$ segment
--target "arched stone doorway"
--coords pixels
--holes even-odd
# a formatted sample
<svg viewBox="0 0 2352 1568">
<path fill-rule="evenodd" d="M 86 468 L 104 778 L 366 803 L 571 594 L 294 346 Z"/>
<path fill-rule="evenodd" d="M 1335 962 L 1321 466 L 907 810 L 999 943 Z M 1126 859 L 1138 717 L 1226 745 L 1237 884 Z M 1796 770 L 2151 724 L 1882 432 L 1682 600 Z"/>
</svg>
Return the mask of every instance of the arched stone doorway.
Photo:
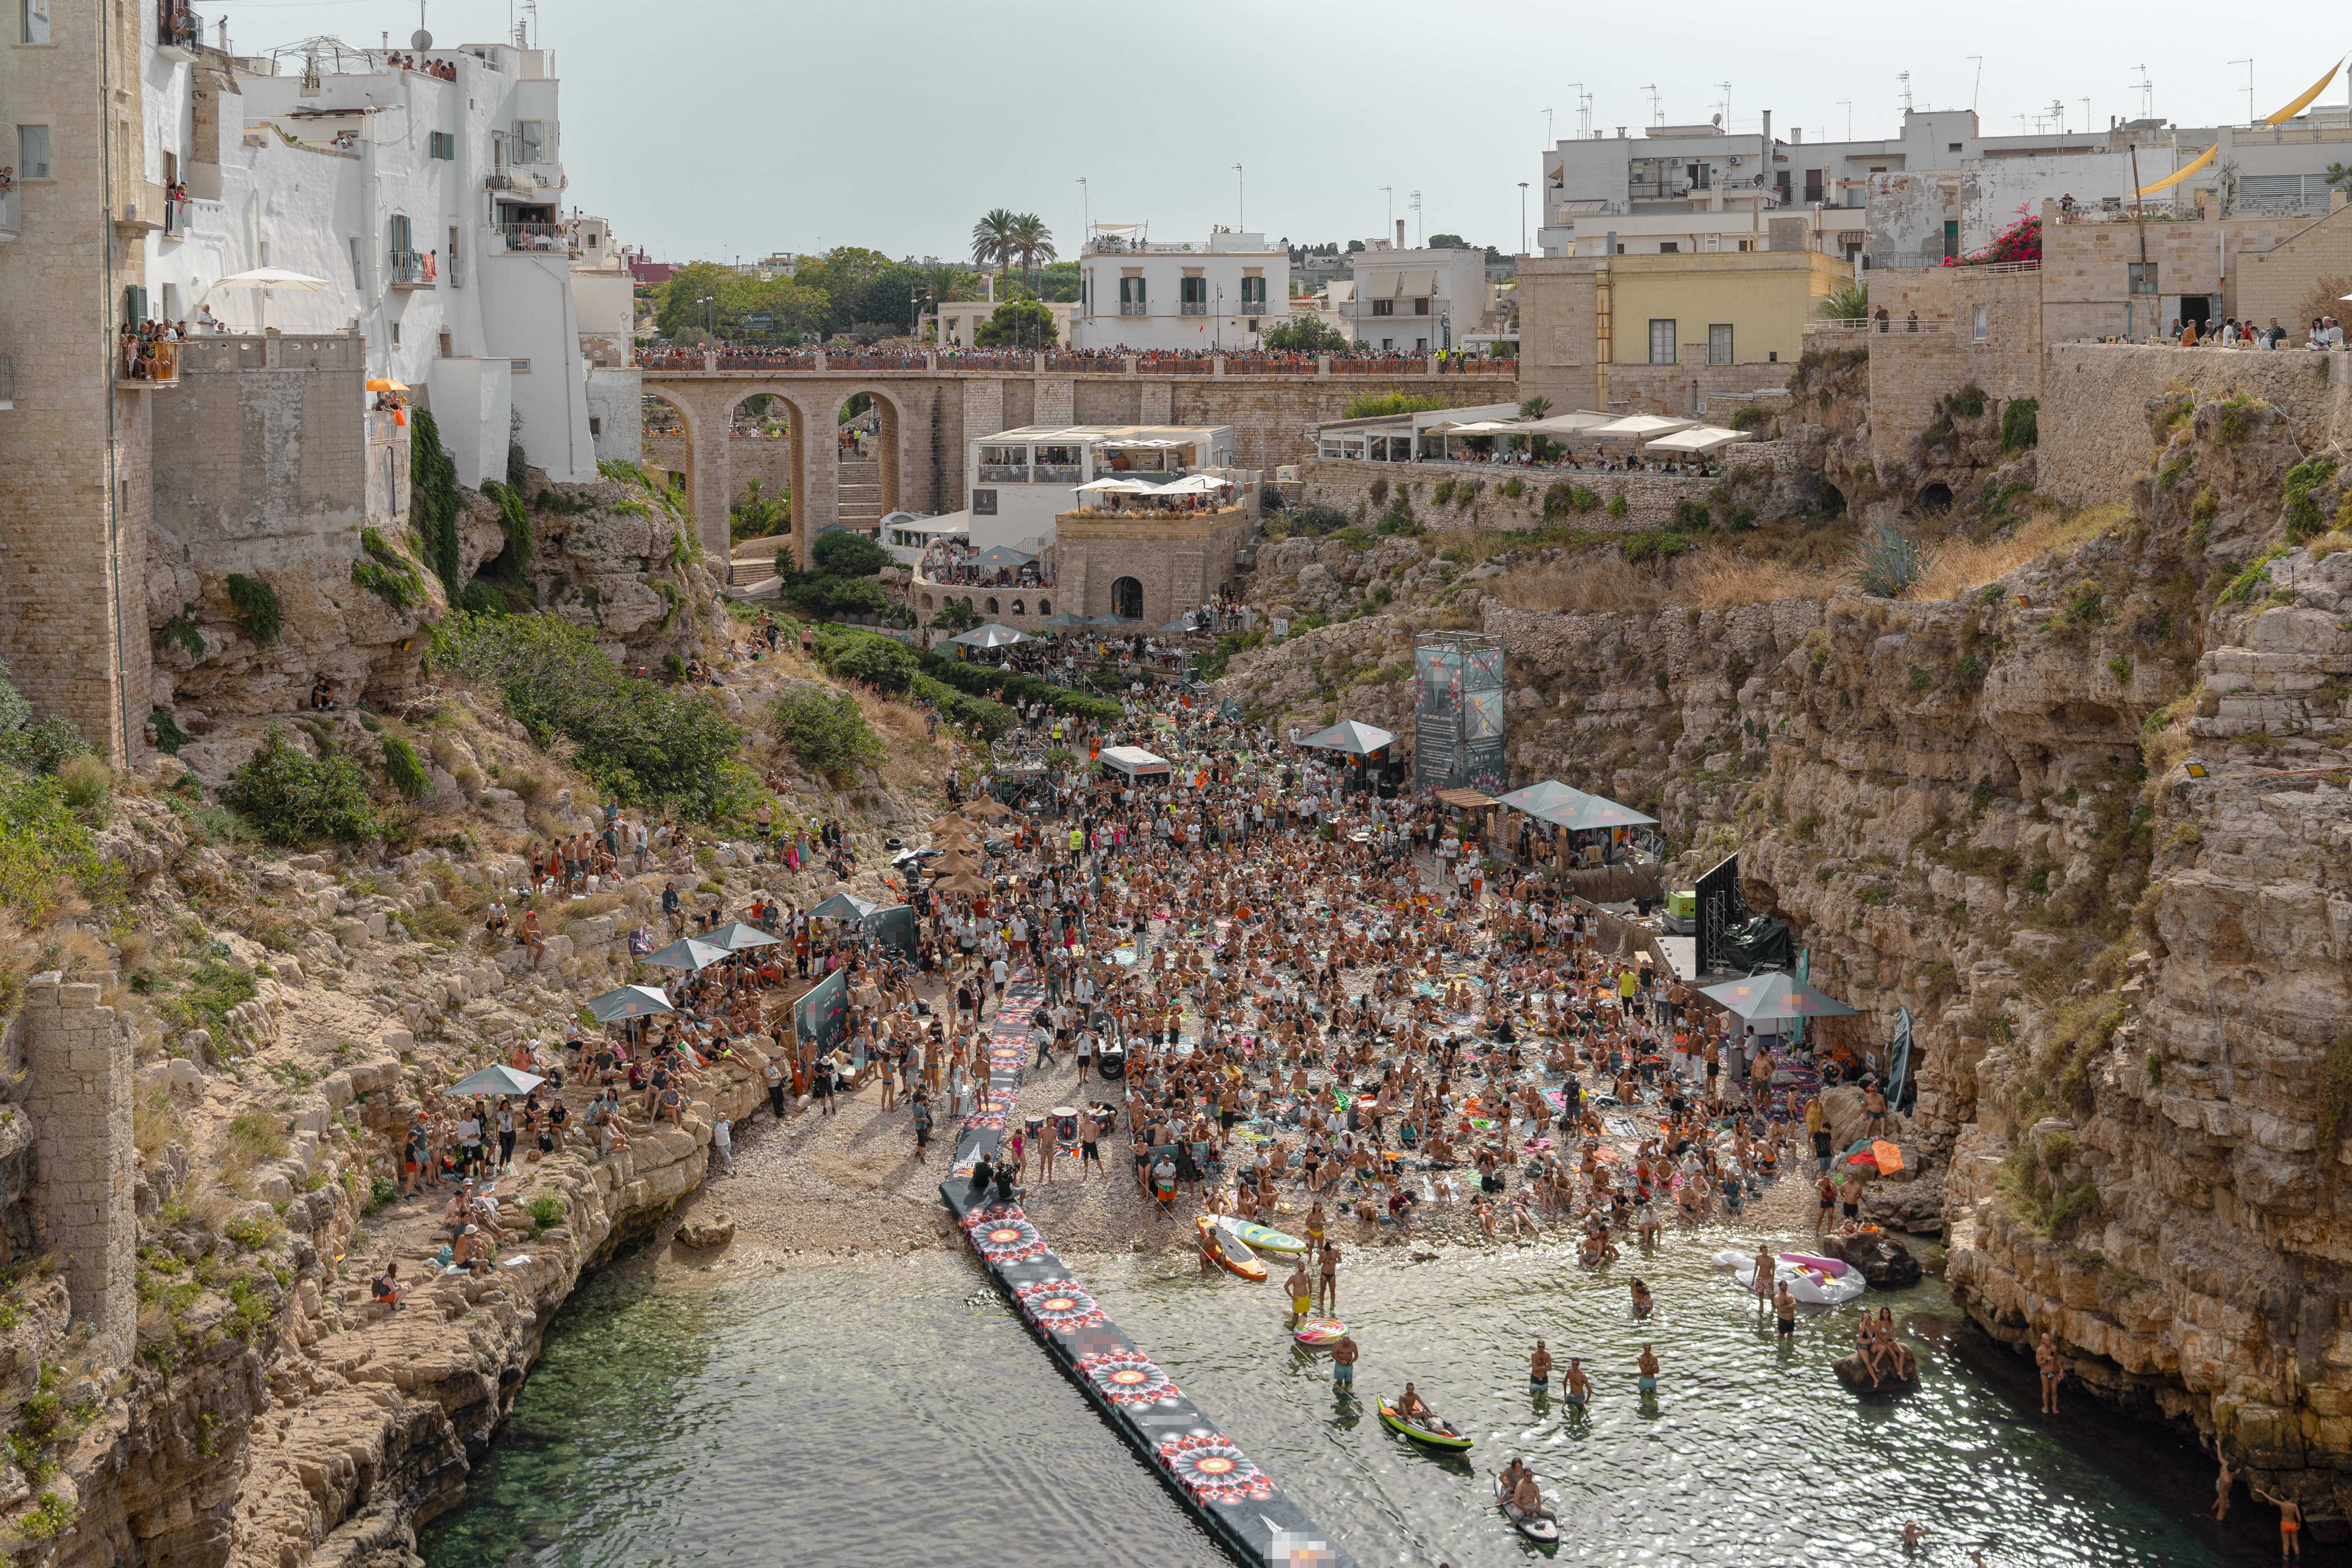
<svg viewBox="0 0 2352 1568">
<path fill-rule="evenodd" d="M 1114 581 L 1111 586 L 1111 613 L 1129 619 L 1140 619 L 1143 616 L 1143 587 L 1139 580 L 1130 576 L 1121 576 Z"/>
</svg>

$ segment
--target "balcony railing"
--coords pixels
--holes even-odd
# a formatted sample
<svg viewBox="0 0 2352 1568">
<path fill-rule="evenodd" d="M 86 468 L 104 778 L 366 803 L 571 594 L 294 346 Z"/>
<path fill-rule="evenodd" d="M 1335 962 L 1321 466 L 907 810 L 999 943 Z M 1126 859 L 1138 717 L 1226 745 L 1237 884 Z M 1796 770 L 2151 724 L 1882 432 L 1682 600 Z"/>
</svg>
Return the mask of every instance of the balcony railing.
<svg viewBox="0 0 2352 1568">
<path fill-rule="evenodd" d="M 14 387 L 14 375 L 13 358 L 0 355 L 0 410 L 13 409 Z"/>
<path fill-rule="evenodd" d="M 413 250 L 393 250 L 388 257 L 388 282 L 392 288 L 408 289 L 436 288 L 435 269 L 427 256 Z"/>
<path fill-rule="evenodd" d="M 1206 316 L 1210 310 L 1206 300 L 1186 300 L 1180 303 L 1180 314 L 1190 317 Z"/>
<path fill-rule="evenodd" d="M 161 47 L 192 52 L 201 42 L 204 22 L 201 16 L 187 7 L 184 0 L 158 0 L 158 42 Z"/>
<path fill-rule="evenodd" d="M 1034 465 L 1034 481 L 1041 484 L 1062 483 L 1075 484 L 1080 482 L 1082 477 L 1081 468 L 1076 465 L 1042 464 Z"/>
<path fill-rule="evenodd" d="M 179 345 L 177 342 L 140 340 L 135 345 L 124 345 L 117 349 L 116 379 L 118 386 L 143 389 L 177 384 Z"/>
<path fill-rule="evenodd" d="M 1239 308 L 1241 315 L 1251 317 L 1264 316 L 1267 310 L 1267 302 L 1263 300 L 1244 299 Z"/>
<path fill-rule="evenodd" d="M 564 226 L 546 223 L 509 223 L 497 226 L 508 250 L 576 255 L 578 251 L 572 242 Z"/>
<path fill-rule="evenodd" d="M 1026 465 L 995 465 L 982 464 L 978 467 L 981 482 L 998 483 L 1030 483 L 1030 468 Z"/>
<path fill-rule="evenodd" d="M 1139 300 L 1123 300 L 1119 302 L 1118 314 L 1123 317 L 1142 317 L 1148 314 L 1147 301 Z"/>
<path fill-rule="evenodd" d="M 184 201 L 173 196 L 167 196 L 163 207 L 163 234 L 165 238 L 184 238 L 187 229 L 187 219 Z"/>
</svg>

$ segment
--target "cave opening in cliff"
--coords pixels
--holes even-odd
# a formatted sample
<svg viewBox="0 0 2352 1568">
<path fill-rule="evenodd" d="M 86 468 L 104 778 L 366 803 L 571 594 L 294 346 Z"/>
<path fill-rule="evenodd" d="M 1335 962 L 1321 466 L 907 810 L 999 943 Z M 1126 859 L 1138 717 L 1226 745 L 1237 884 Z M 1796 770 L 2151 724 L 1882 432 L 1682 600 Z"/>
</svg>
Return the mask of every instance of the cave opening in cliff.
<svg viewBox="0 0 2352 1568">
<path fill-rule="evenodd" d="M 1920 493 L 1919 504 L 1922 510 L 1932 514 L 1949 511 L 1955 499 L 1951 489 L 1944 483 L 1935 482 L 1927 486 Z"/>
<path fill-rule="evenodd" d="M 1822 490 L 1822 512 L 1826 517 L 1841 517 L 1846 512 L 1847 500 L 1843 491 L 1835 485 L 1824 484 Z"/>
</svg>

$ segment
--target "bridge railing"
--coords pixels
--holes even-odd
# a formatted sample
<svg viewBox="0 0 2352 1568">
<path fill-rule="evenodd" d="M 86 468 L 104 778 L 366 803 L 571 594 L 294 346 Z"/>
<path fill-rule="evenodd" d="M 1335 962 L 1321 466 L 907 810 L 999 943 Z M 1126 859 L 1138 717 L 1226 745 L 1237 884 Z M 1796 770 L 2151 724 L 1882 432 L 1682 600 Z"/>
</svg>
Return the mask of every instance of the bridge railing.
<svg viewBox="0 0 2352 1568">
<path fill-rule="evenodd" d="M 1018 353 L 840 353 L 812 350 L 655 349 L 639 352 L 636 365 L 656 374 L 802 372 L 836 373 L 998 371 L 1121 375 L 1251 376 L 1403 376 L 1475 375 L 1508 378 L 1517 375 L 1517 362 L 1513 358 L 1457 355 L 1277 356 L 1244 353 L 1227 355 L 1128 354 L 1112 356 Z"/>
</svg>

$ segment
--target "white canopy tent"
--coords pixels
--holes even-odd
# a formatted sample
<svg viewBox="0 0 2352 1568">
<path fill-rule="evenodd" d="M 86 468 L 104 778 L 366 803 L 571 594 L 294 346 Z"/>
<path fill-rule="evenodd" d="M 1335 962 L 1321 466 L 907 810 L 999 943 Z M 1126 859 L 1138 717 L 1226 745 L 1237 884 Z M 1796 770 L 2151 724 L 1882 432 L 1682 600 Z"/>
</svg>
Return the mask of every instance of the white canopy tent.
<svg viewBox="0 0 2352 1568">
<path fill-rule="evenodd" d="M 1645 450 L 1653 453 L 1663 452 L 1698 455 L 1711 453 L 1734 444 L 1752 438 L 1750 432 L 1707 426 L 1696 426 L 1663 437 L 1646 443 Z"/>
<path fill-rule="evenodd" d="M 1129 746 L 1105 747 L 1097 761 L 1133 779 L 1150 776 L 1167 776 L 1171 771 L 1168 761 L 1139 747 Z"/>
<path fill-rule="evenodd" d="M 1205 474 L 1193 474 L 1160 487 L 1151 492 L 1160 495 L 1176 495 L 1213 493 L 1232 487 L 1231 481 Z"/>
<path fill-rule="evenodd" d="M 268 291 L 274 289 L 296 291 L 318 291 L 329 286 L 326 279 L 281 268 L 264 267 L 224 277 L 216 280 L 199 296 L 200 305 L 214 290 L 236 288 L 248 288 L 261 290 L 257 302 L 260 329 L 266 331 Z"/>
<path fill-rule="evenodd" d="M 1690 428 L 1699 423 L 1692 419 L 1644 415 L 1637 415 L 1618 419 L 1591 429 L 1589 433 L 1597 437 L 1612 439 L 1628 438 L 1646 441 L 1663 436 Z"/>
<path fill-rule="evenodd" d="M 1099 479 L 1074 487 L 1075 493 L 1144 493 L 1151 491 L 1157 488 L 1129 478 L 1113 476 Z"/>
<path fill-rule="evenodd" d="M 1513 427 L 1513 434 L 1539 435 L 1556 438 L 1587 434 L 1618 422 L 1617 416 L 1588 411 L 1574 411 L 1518 424 Z"/>
</svg>

